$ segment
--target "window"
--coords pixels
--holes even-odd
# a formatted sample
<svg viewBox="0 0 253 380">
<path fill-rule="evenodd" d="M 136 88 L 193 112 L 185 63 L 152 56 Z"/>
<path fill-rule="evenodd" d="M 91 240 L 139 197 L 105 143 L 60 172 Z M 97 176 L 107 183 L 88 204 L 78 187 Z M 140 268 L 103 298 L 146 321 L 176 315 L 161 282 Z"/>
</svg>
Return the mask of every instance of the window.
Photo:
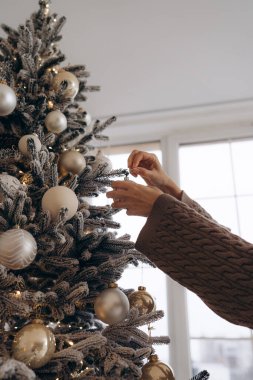
<svg viewBox="0 0 253 380">
<path fill-rule="evenodd" d="M 168 335 L 167 293 L 167 282 L 166 275 L 158 269 L 149 266 L 145 264 L 140 264 L 137 268 L 131 265 L 124 271 L 122 278 L 118 281 L 118 285 L 125 289 L 133 289 L 137 290 L 139 286 L 145 286 L 147 291 L 154 298 L 157 310 L 163 310 L 165 314 L 164 318 L 153 324 L 152 336 Z M 156 154 L 160 161 L 162 159 L 161 151 L 159 143 L 149 143 L 147 144 L 129 145 L 106 148 L 102 149 L 103 153 L 110 158 L 114 169 L 127 168 L 127 158 L 133 149 L 137 149 L 151 152 Z M 131 240 L 135 241 L 141 229 L 145 222 L 145 218 L 126 215 L 125 211 L 122 211 L 114 216 L 114 220 L 119 222 L 121 226 L 120 230 L 117 231 L 117 236 L 120 236 L 126 233 L 131 235 Z M 161 360 L 168 363 L 169 351 L 169 347 L 165 345 L 157 345 L 153 347 Z M 94 203 L 104 205 L 112 202 L 102 194 Z M 144 184 L 145 182 L 139 178 L 129 177 L 136 182 Z M 148 334 L 147 326 L 143 326 L 143 330 Z"/>
<path fill-rule="evenodd" d="M 183 144 L 179 146 L 179 167 L 181 187 L 186 190 L 191 197 L 197 201 L 220 223 L 231 228 L 232 232 L 241 235 L 244 239 L 253 242 L 252 216 L 253 212 L 253 176 L 251 170 L 253 159 L 253 139 L 240 139 L 235 140 L 225 140 L 216 142 Z M 187 290 L 191 360 L 194 374 L 205 367 L 211 374 L 212 379 L 234 380 L 253 379 L 253 334 L 251 330 L 228 323 L 216 315 L 196 296 Z"/>
</svg>

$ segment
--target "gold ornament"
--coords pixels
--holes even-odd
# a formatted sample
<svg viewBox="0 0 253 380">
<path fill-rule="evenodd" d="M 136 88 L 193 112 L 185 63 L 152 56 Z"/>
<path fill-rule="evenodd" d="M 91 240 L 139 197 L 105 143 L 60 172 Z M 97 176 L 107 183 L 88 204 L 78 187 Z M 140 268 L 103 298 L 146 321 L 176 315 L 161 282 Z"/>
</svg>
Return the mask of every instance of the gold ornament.
<svg viewBox="0 0 253 380">
<path fill-rule="evenodd" d="M 147 292 L 145 287 L 141 286 L 139 286 L 137 291 L 134 292 L 129 295 L 130 308 L 137 308 L 139 312 L 140 316 L 141 315 L 147 314 L 153 311 L 155 307 L 155 303 L 151 295 Z"/>
<path fill-rule="evenodd" d="M 43 366 L 50 361 L 52 356 L 55 351 L 55 338 L 51 330 L 44 325 L 42 321 L 37 319 L 33 321 L 29 324 L 23 327 L 16 335 L 14 339 L 12 348 L 13 352 L 14 359 L 24 362 L 28 366 L 33 369 L 39 368 Z"/>
<path fill-rule="evenodd" d="M 164 363 L 160 361 L 157 355 L 151 355 L 149 359 L 149 362 L 145 364 L 142 368 L 142 375 L 141 380 L 175 380 L 174 374 L 172 368 Z"/>
<path fill-rule="evenodd" d="M 61 92 L 62 95 L 66 98 L 73 98 L 77 95 L 79 88 L 79 82 L 75 75 L 68 71 L 62 70 L 53 78 L 53 82 L 52 84 L 54 91 L 58 93 Z"/>
<path fill-rule="evenodd" d="M 112 283 L 108 285 L 108 289 L 103 290 L 99 296 L 96 299 L 94 306 L 95 312 L 97 317 L 102 321 L 110 325 L 123 321 L 126 317 L 129 311 L 129 302 L 127 296 L 119 289 L 117 284 Z"/>
<path fill-rule="evenodd" d="M 83 155 L 77 151 L 75 150 L 70 150 L 62 153 L 59 160 L 59 166 L 60 174 L 65 176 L 66 174 L 70 173 L 75 174 L 79 174 L 86 166 L 86 161 Z"/>
<path fill-rule="evenodd" d="M 49 211 L 51 215 L 52 220 L 56 220 L 61 208 L 68 208 L 66 216 L 67 220 L 71 219 L 75 214 L 78 208 L 78 199 L 74 191 L 70 189 L 65 186 L 55 186 L 46 191 L 47 192 L 43 195 L 42 202 L 42 209 L 45 211 Z"/>
</svg>

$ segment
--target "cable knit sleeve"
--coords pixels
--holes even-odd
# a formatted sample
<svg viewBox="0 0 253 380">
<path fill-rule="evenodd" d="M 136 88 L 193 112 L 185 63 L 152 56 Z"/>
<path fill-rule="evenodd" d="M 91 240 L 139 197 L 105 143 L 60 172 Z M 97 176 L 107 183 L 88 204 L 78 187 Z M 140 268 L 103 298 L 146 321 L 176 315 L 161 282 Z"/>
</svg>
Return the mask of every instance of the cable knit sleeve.
<svg viewBox="0 0 253 380">
<path fill-rule="evenodd" d="M 173 279 L 197 294 L 213 311 L 230 322 L 253 328 L 253 245 L 233 234 L 229 230 L 215 222 L 207 212 L 199 205 L 190 199 L 186 194 L 182 196 L 182 201 L 177 200 L 169 195 L 163 194 L 156 201 L 146 223 L 140 233 L 136 243 L 136 248 L 143 253 L 161 269 Z"/>
</svg>

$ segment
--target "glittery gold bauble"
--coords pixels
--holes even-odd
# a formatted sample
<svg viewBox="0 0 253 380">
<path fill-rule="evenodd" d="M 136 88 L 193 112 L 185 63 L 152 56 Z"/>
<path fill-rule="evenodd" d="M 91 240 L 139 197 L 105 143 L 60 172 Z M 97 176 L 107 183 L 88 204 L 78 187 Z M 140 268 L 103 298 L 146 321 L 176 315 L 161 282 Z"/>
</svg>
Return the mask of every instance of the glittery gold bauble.
<svg viewBox="0 0 253 380">
<path fill-rule="evenodd" d="M 75 214 L 78 208 L 78 200 L 75 192 L 67 187 L 63 186 L 55 186 L 46 191 L 47 192 L 43 195 L 42 202 L 42 209 L 45 211 L 49 211 L 53 220 L 55 220 L 60 212 L 61 208 L 67 208 L 68 210 L 66 216 L 67 220 L 71 219 Z"/>
<path fill-rule="evenodd" d="M 129 302 L 127 297 L 119 288 L 118 290 L 117 284 L 113 283 L 109 285 L 108 289 L 105 289 L 96 299 L 94 306 L 95 312 L 97 317 L 102 321 L 110 325 L 123 321 L 126 317 L 129 311 Z"/>
<path fill-rule="evenodd" d="M 60 157 L 59 164 L 60 174 L 65 175 L 69 173 L 75 174 L 79 174 L 86 166 L 86 161 L 83 155 L 77 151 L 73 150 L 69 150 L 62 153 Z"/>
<path fill-rule="evenodd" d="M 62 93 L 64 97 L 69 98 L 74 98 L 78 92 L 79 88 L 79 82 L 75 75 L 68 71 L 62 70 L 53 78 L 53 83 L 52 83 L 54 91 Z"/>
<path fill-rule="evenodd" d="M 12 348 L 13 352 L 14 359 L 24 362 L 28 366 L 33 369 L 39 368 L 43 366 L 50 361 L 52 356 L 55 351 L 55 338 L 51 330 L 45 326 L 41 320 L 34 320 L 33 322 L 23 327 L 16 335 L 14 339 Z"/>
<path fill-rule="evenodd" d="M 37 243 L 32 234 L 25 230 L 21 229 L 14 229 L 16 228 L 3 232 L 0 236 L 0 264 L 4 265 L 6 268 L 16 270 L 22 269 L 26 267 L 31 264 L 35 257 L 37 252 Z"/>
<path fill-rule="evenodd" d="M 151 355 L 148 363 L 145 364 L 142 368 L 142 375 L 141 380 L 175 380 L 174 373 L 173 375 L 173 370 L 167 365 L 159 360 L 157 355 Z"/>
<path fill-rule="evenodd" d="M 137 291 L 134 292 L 129 295 L 130 308 L 137 308 L 139 312 L 140 315 L 148 314 L 154 310 L 155 304 L 153 299 L 151 295 L 147 292 L 145 287 L 141 286 L 139 286 Z"/>
</svg>

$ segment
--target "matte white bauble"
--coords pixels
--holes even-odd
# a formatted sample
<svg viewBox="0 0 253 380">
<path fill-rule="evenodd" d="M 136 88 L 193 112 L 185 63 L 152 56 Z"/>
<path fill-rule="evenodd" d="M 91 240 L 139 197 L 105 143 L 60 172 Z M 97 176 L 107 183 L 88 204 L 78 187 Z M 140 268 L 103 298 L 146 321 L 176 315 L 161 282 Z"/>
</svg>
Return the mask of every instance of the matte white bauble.
<svg viewBox="0 0 253 380">
<path fill-rule="evenodd" d="M 60 171 L 63 175 L 68 174 L 66 173 L 79 174 L 86 166 L 86 161 L 83 155 L 77 151 L 73 150 L 69 150 L 62 153 L 60 157 L 59 163 Z"/>
<path fill-rule="evenodd" d="M 67 220 L 71 219 L 77 211 L 78 207 L 78 200 L 75 192 L 68 188 L 64 186 L 55 186 L 46 191 L 42 199 L 42 209 L 45 211 L 49 211 L 51 215 L 52 220 L 56 220 L 61 208 L 67 208 L 68 210 L 66 216 Z"/>
<path fill-rule="evenodd" d="M 99 166 L 101 166 L 105 165 L 104 170 L 103 168 L 103 173 L 109 173 L 112 169 L 112 164 L 111 160 L 100 151 L 99 150 L 95 158 L 95 161 L 91 163 L 91 164 L 93 171 L 95 171 L 97 170 Z"/>
<path fill-rule="evenodd" d="M 22 269 L 26 267 L 32 263 L 36 255 L 37 251 L 37 245 L 36 241 L 32 235 L 28 231 L 21 229 L 13 229 L 3 232 L 0 236 L 0 264 L 4 265 L 6 268 L 16 270 Z"/>
<path fill-rule="evenodd" d="M 45 125 L 48 130 L 49 131 L 58 134 L 64 131 L 67 127 L 67 120 L 65 116 L 61 111 L 57 110 L 49 112 L 45 119 Z"/>
<path fill-rule="evenodd" d="M 25 156 L 30 156 L 30 153 L 27 148 L 27 140 L 29 139 L 33 139 L 35 147 L 36 152 L 39 152 L 41 149 L 41 143 L 37 135 L 33 134 L 29 134 L 21 137 L 18 144 L 19 151 Z"/>
<path fill-rule="evenodd" d="M 68 71 L 62 70 L 53 78 L 53 87 L 54 91 L 62 93 L 64 97 L 69 98 L 74 98 L 78 92 L 79 88 L 79 82 L 75 75 Z"/>
<path fill-rule="evenodd" d="M 7 195 L 12 198 L 14 197 L 16 193 L 22 186 L 18 179 L 12 176 L 5 173 L 1 173 L 3 174 L 0 174 L 0 201 L 1 203 L 4 199 L 5 195 Z"/>
<path fill-rule="evenodd" d="M 0 116 L 6 116 L 12 113 L 16 106 L 17 102 L 16 94 L 15 93 L 12 88 L 5 84 L 1 83 L 0 84 Z"/>
<path fill-rule="evenodd" d="M 100 295 L 96 299 L 94 305 L 94 309 L 97 317 L 102 321 L 110 325 L 123 321 L 126 317 L 128 313 L 130 308 L 129 301 L 126 295 L 119 289 L 118 290 L 117 284 L 109 284 L 109 288 L 102 291 Z"/>
</svg>

